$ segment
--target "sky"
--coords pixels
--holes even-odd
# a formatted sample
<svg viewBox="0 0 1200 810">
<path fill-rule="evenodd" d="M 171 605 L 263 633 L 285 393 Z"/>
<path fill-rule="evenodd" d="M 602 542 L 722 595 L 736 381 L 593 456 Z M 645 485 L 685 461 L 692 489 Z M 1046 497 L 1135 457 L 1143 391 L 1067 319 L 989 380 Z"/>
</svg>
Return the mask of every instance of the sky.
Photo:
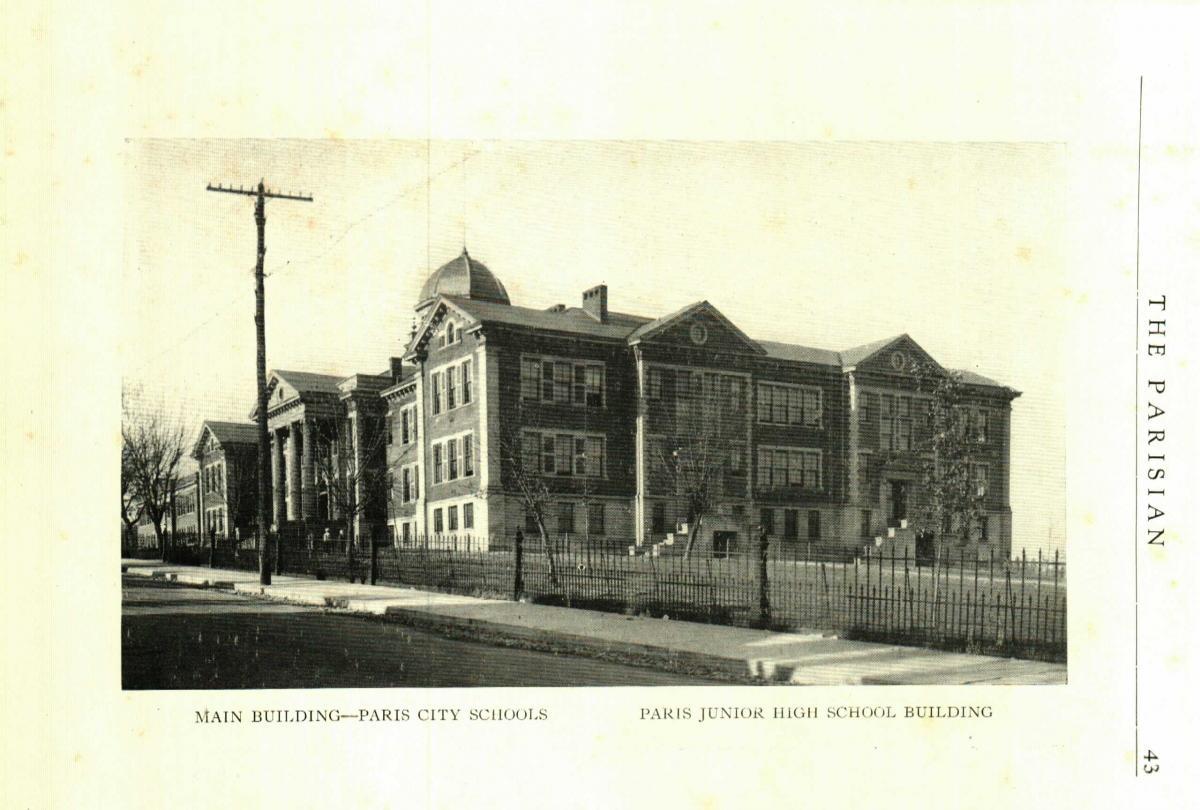
<svg viewBox="0 0 1200 810">
<path fill-rule="evenodd" d="M 679 142 L 243 140 L 130 140 L 120 356 L 125 381 L 148 407 L 163 407 L 197 427 L 203 418 L 246 420 L 255 399 L 253 198 L 206 192 L 208 182 L 249 186 L 263 179 L 270 188 L 313 195 L 313 202 L 268 201 L 266 235 L 267 367 L 339 374 L 381 373 L 406 344 L 418 291 L 428 274 L 466 247 L 503 281 L 514 304 L 543 308 L 557 303 L 578 304 L 582 290 L 606 282 L 612 310 L 657 316 L 706 298 L 752 337 L 838 350 L 906 332 L 944 366 L 970 369 L 1024 392 L 1013 404 L 1011 489 L 1015 549 L 1062 548 L 1065 510 L 1064 312 L 1080 295 L 1066 286 L 1064 149 L 1053 144 Z"/>
</svg>

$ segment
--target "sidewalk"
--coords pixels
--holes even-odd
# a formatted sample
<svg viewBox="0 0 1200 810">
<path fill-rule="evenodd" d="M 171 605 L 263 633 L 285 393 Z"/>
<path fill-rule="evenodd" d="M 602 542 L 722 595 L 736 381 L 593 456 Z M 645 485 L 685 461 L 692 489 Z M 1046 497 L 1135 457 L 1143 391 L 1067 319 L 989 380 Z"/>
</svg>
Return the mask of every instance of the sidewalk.
<svg viewBox="0 0 1200 810">
<path fill-rule="evenodd" d="M 1066 665 L 844 640 L 820 634 L 791 634 L 477 598 L 390 586 L 376 586 L 275 575 L 271 586 L 260 586 L 257 573 L 165 564 L 156 561 L 122 560 L 122 571 L 132 575 L 163 578 L 191 585 L 225 588 L 267 598 L 381 616 L 407 624 L 452 635 L 464 635 L 500 643 L 520 643 L 567 652 L 615 658 L 656 667 L 689 672 L 704 671 L 733 679 L 807 685 L 912 684 L 1066 684 Z"/>
</svg>

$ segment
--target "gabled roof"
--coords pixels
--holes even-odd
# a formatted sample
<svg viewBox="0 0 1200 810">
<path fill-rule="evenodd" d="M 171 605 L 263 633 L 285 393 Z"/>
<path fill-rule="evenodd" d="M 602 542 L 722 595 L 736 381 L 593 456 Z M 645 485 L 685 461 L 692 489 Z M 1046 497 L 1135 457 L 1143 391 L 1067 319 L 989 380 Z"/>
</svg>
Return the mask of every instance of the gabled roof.
<svg viewBox="0 0 1200 810">
<path fill-rule="evenodd" d="M 896 342 L 908 338 L 907 334 L 901 334 L 857 346 L 839 353 L 841 365 L 845 367 L 853 367 Z"/>
<path fill-rule="evenodd" d="M 495 323 L 540 330 L 553 331 L 617 340 L 625 339 L 636 325 L 624 317 L 620 323 L 601 323 L 581 308 L 572 307 L 557 311 L 548 311 L 454 296 L 440 296 L 440 301 L 445 303 L 472 322 L 483 323 Z M 425 331 L 439 308 L 435 304 L 418 329 L 418 336 Z"/>
<path fill-rule="evenodd" d="M 257 445 L 257 431 L 255 423 L 230 422 L 210 420 L 205 420 L 201 425 L 197 438 L 193 444 L 192 457 L 198 457 L 207 435 L 211 434 L 221 446 L 246 445 Z"/>
<path fill-rule="evenodd" d="M 669 314 L 644 324 L 633 331 L 627 339 L 631 343 L 649 339 L 667 329 L 677 321 L 703 311 L 715 318 L 746 346 L 749 350 L 757 354 L 765 354 L 763 347 L 748 336 L 727 318 L 714 306 L 705 299 L 686 306 Z"/>
<path fill-rule="evenodd" d="M 283 380 L 300 393 L 322 393 L 336 395 L 340 393 L 338 384 L 347 377 L 306 372 L 282 370 L 272 370 L 271 374 Z"/>
</svg>

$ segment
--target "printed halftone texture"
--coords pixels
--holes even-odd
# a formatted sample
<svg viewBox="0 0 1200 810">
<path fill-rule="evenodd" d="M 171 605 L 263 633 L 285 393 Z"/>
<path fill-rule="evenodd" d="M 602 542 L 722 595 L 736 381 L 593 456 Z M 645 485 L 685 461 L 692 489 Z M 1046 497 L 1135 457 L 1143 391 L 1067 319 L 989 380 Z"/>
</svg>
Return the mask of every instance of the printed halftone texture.
<svg viewBox="0 0 1200 810">
<path fill-rule="evenodd" d="M 751 337 L 840 350 L 906 331 L 944 365 L 971 370 L 1022 391 L 1012 411 L 1013 550 L 1064 547 L 1063 313 L 1080 295 L 1065 287 L 1062 147 L 1053 144 L 636 142 L 519 142 L 144 140 L 131 145 L 121 361 L 126 382 L 191 419 L 246 420 L 254 399 L 253 273 L 255 240 L 251 198 L 206 193 L 207 182 L 250 186 L 262 178 L 272 188 L 313 194 L 313 203 L 268 202 L 266 259 L 268 366 L 332 374 L 379 373 L 407 341 L 415 301 L 428 273 L 468 248 L 502 281 L 514 305 L 577 304 L 582 290 L 605 281 L 612 310 L 654 317 L 706 298 Z"/>
</svg>

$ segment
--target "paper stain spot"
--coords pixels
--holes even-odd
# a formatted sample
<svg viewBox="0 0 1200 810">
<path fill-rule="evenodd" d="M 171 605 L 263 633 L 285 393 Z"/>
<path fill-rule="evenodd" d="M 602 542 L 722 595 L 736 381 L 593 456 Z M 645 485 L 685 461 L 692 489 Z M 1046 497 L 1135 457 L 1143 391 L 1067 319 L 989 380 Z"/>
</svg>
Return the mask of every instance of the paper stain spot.
<svg viewBox="0 0 1200 810">
<path fill-rule="evenodd" d="M 909 177 L 906 184 L 909 191 L 915 190 L 917 186 L 917 180 L 913 177 Z"/>
<path fill-rule="evenodd" d="M 1095 518 L 1093 514 L 1089 512 L 1084 515 L 1083 522 L 1087 525 L 1094 525 L 1095 521 Z"/>
<path fill-rule="evenodd" d="M 1032 258 L 1032 249 L 1027 246 L 1019 246 L 1016 251 L 1016 255 L 1018 259 L 1024 262 L 1029 262 Z"/>
</svg>

